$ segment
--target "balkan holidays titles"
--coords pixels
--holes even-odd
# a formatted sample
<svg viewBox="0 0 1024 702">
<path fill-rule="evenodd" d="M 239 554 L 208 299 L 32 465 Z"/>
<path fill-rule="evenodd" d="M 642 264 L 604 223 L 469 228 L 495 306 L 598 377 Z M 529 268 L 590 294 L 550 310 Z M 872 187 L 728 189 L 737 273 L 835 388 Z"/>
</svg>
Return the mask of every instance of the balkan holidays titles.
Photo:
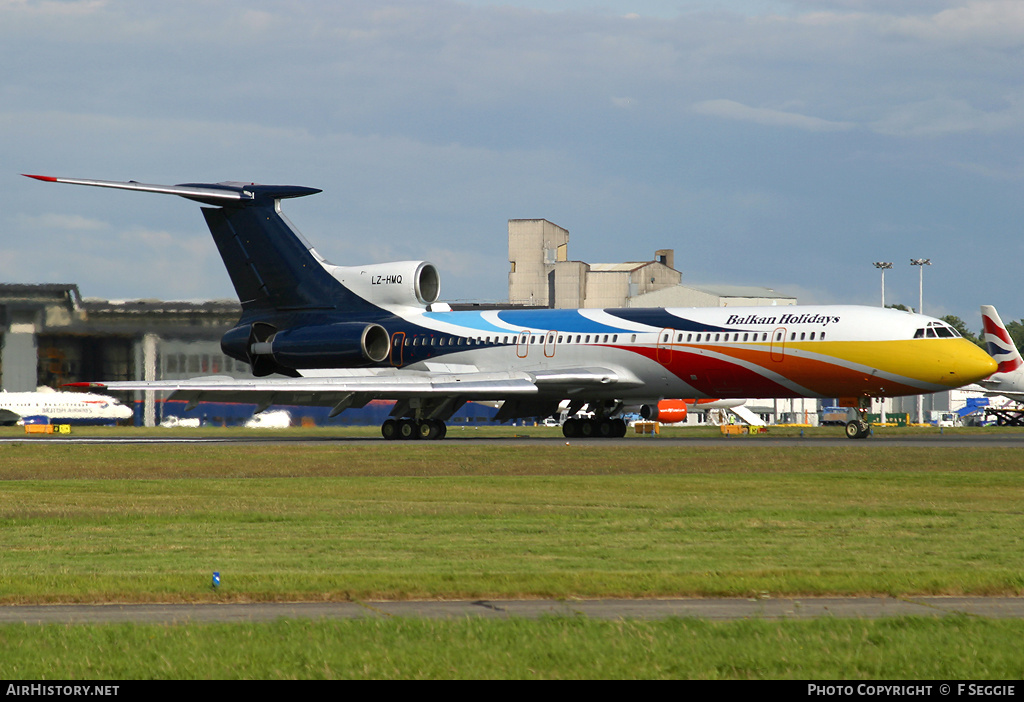
<svg viewBox="0 0 1024 702">
<path fill-rule="evenodd" d="M 736 315 L 730 315 L 726 321 L 726 325 L 783 325 L 806 324 L 819 324 L 823 326 L 840 321 L 841 317 L 817 314 L 806 313 L 802 314 L 784 314 L 780 316 Z"/>
</svg>

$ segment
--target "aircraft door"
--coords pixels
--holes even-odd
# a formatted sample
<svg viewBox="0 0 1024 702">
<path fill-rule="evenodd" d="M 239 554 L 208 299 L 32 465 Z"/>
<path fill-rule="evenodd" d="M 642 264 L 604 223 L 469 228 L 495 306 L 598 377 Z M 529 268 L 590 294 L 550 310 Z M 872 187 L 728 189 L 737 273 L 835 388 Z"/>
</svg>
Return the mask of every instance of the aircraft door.
<svg viewBox="0 0 1024 702">
<path fill-rule="evenodd" d="M 544 355 L 549 358 L 553 357 L 555 353 L 557 333 L 554 329 L 547 332 L 544 344 Z"/>
<path fill-rule="evenodd" d="M 675 333 L 675 329 L 665 328 L 658 333 L 658 338 L 656 346 L 656 357 L 658 362 L 666 366 L 671 362 L 672 352 L 672 344 Z"/>
<path fill-rule="evenodd" d="M 772 361 L 779 362 L 784 360 L 785 343 L 786 329 L 782 327 L 778 327 L 772 333 L 772 337 L 770 351 Z"/>
<path fill-rule="evenodd" d="M 406 336 L 405 332 L 395 332 L 392 336 L 390 355 L 390 362 L 392 366 L 401 367 L 404 363 L 404 347 Z"/>
<path fill-rule="evenodd" d="M 519 358 L 526 358 L 529 352 L 530 332 L 525 329 L 518 334 L 516 341 L 516 353 Z"/>
</svg>

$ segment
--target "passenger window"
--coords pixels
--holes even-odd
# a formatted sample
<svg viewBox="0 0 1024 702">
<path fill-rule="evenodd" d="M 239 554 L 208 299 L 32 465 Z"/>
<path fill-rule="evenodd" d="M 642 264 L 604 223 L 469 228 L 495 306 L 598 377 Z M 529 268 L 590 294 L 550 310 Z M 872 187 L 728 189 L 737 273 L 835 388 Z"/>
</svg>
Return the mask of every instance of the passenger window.
<svg viewBox="0 0 1024 702">
<path fill-rule="evenodd" d="M 815 332 L 811 332 L 810 336 L 810 340 L 815 340 Z"/>
</svg>

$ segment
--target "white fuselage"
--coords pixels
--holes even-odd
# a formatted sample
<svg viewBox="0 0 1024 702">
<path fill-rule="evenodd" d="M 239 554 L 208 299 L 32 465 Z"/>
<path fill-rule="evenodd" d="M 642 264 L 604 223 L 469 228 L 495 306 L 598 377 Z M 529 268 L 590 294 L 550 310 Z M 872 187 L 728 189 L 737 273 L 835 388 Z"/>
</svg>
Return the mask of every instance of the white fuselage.
<svg viewBox="0 0 1024 702">
<path fill-rule="evenodd" d="M 410 328 L 391 335 L 390 367 L 435 374 L 556 372 L 560 369 L 607 369 L 615 372 L 618 382 L 608 384 L 608 394 L 619 399 L 886 396 L 933 392 L 969 383 L 995 366 L 989 356 L 937 319 L 897 310 L 854 306 L 791 306 L 783 307 L 723 308 L 520 310 L 457 312 L 394 311 Z M 347 374 L 341 369 L 302 371 L 307 378 Z M 605 394 L 591 386 L 587 394 L 597 397 Z"/>
<path fill-rule="evenodd" d="M 90 393 L 68 392 L 1 392 L 0 397 L 0 409 L 14 414 L 19 417 L 44 416 L 54 420 L 60 419 L 86 421 L 92 420 L 101 421 L 129 419 L 132 415 L 132 410 L 109 396 Z"/>
</svg>

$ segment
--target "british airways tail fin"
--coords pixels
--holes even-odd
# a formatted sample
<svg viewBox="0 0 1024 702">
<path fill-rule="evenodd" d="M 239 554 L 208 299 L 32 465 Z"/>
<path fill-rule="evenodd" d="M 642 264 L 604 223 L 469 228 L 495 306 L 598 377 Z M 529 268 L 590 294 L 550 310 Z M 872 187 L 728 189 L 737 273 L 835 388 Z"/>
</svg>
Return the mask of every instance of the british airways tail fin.
<svg viewBox="0 0 1024 702">
<path fill-rule="evenodd" d="M 984 331 L 984 339 L 987 351 L 999 365 L 997 373 L 1001 374 L 1016 371 L 1024 365 L 1024 361 L 1001 320 L 994 306 L 982 305 L 981 309 Z"/>
<path fill-rule="evenodd" d="M 987 378 L 978 382 L 988 393 L 1003 395 L 1018 402 L 1024 400 L 1024 360 L 1001 320 L 994 306 L 982 305 L 981 310 L 984 328 L 983 335 L 988 352 L 998 364 L 998 370 Z"/>
<path fill-rule="evenodd" d="M 227 182 L 211 184 L 156 185 L 130 182 L 60 178 L 25 174 L 31 178 L 44 181 L 177 195 L 204 204 L 203 213 L 243 308 L 243 318 L 255 319 L 310 311 L 375 313 L 378 309 L 345 287 L 324 268 L 324 260 L 281 212 L 280 200 L 320 193 L 319 189 L 297 186 Z"/>
</svg>

